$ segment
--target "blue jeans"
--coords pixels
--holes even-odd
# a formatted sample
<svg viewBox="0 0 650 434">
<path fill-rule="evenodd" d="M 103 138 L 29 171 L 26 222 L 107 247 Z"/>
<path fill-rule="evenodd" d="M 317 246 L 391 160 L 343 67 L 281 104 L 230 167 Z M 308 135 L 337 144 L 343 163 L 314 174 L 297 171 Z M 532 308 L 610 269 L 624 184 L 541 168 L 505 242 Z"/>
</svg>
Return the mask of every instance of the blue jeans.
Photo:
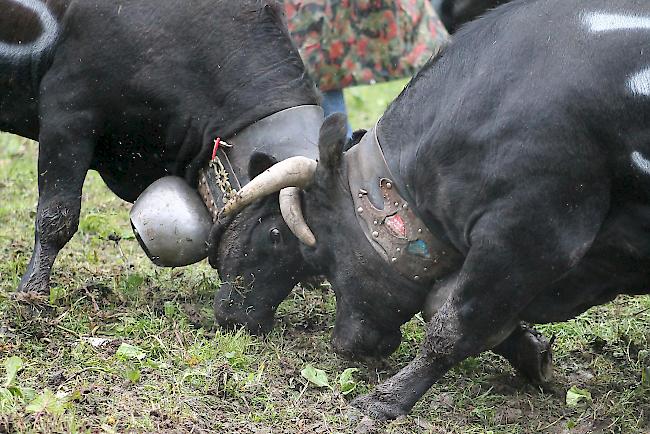
<svg viewBox="0 0 650 434">
<path fill-rule="evenodd" d="M 323 97 L 322 102 L 322 106 L 326 117 L 331 114 L 339 112 L 347 115 L 347 111 L 342 88 L 337 90 L 333 90 L 327 91 L 322 93 Z M 352 130 L 348 120 L 347 127 L 348 131 L 347 135 L 349 139 L 352 137 Z"/>
</svg>

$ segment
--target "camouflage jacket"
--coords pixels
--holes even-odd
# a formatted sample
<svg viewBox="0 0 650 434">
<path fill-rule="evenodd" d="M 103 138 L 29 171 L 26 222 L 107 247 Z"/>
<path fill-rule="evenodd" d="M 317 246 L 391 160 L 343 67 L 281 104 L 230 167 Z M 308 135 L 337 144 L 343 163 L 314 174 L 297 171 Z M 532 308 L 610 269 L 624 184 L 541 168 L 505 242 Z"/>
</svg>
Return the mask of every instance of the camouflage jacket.
<svg viewBox="0 0 650 434">
<path fill-rule="evenodd" d="M 448 40 L 448 34 L 432 7 L 429 0 L 284 0 L 289 28 L 308 68 L 322 91 L 344 88 L 353 85 L 380 82 L 411 76 L 421 68 Z"/>
</svg>

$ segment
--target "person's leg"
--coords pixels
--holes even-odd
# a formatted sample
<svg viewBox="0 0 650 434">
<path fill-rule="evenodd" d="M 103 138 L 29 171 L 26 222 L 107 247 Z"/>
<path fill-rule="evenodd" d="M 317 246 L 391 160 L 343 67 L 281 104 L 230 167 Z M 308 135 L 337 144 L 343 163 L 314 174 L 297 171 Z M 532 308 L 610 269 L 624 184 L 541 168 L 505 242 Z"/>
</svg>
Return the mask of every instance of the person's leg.
<svg viewBox="0 0 650 434">
<path fill-rule="evenodd" d="M 322 93 L 323 97 L 322 102 L 322 106 L 326 117 L 331 114 L 339 112 L 344 113 L 347 117 L 347 110 L 344 98 L 344 94 L 342 89 L 336 89 L 334 90 L 326 91 Z M 348 139 L 352 137 L 352 130 L 348 119 L 347 127 L 348 133 L 347 135 Z"/>
</svg>

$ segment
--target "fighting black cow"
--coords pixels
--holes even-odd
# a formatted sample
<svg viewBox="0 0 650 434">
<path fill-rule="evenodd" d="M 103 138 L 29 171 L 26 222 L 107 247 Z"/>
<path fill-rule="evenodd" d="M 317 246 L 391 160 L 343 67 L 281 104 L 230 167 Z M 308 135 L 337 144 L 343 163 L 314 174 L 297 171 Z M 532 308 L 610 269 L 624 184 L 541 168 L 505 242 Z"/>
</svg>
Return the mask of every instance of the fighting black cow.
<svg viewBox="0 0 650 434">
<path fill-rule="evenodd" d="M 78 0 L 0 0 L 0 129 L 39 141 L 38 174 L 39 197 L 33 255 L 19 287 L 24 291 L 46 291 L 55 257 L 77 230 L 82 187 L 87 171 L 94 168 L 113 192 L 126 201 L 133 201 L 154 181 L 173 174 L 184 178 L 194 189 L 200 179 L 208 188 L 203 196 L 215 212 L 227 192 L 225 186 L 238 188 L 266 168 L 259 163 L 276 162 L 294 154 L 317 154 L 316 139 L 322 120 L 317 94 L 285 26 L 282 2 L 270 0 L 216 1 L 200 0 L 185 4 L 155 0 L 129 0 L 117 2 Z M 261 243 L 272 245 L 277 230 L 264 224 L 265 233 L 260 236 L 257 223 L 242 222 L 250 236 L 259 238 Z M 207 165 L 217 137 L 225 139 L 218 154 L 220 171 L 210 170 L 214 177 L 199 175 Z"/>
<path fill-rule="evenodd" d="M 525 0 L 512 2 L 461 28 L 452 43 L 413 79 L 373 128 L 344 153 L 345 123 L 337 114 L 327 119 L 320 132 L 318 162 L 307 159 L 284 160 L 251 182 L 226 206 L 225 213 L 235 213 L 266 192 L 302 186 L 302 212 L 289 224 L 302 241 L 301 254 L 305 262 L 329 279 L 338 299 L 333 341 L 339 351 L 357 356 L 390 354 L 400 342 L 400 326 L 420 310 L 430 319 L 419 355 L 396 375 L 375 388 L 371 394 L 357 398 L 353 404 L 375 418 L 391 418 L 407 413 L 422 395 L 454 365 L 485 350 L 494 349 L 534 380 L 546 380 L 550 361 L 549 341 L 525 324 L 564 321 L 621 294 L 648 294 L 650 286 L 650 50 L 650 6 L 644 1 Z"/>
</svg>

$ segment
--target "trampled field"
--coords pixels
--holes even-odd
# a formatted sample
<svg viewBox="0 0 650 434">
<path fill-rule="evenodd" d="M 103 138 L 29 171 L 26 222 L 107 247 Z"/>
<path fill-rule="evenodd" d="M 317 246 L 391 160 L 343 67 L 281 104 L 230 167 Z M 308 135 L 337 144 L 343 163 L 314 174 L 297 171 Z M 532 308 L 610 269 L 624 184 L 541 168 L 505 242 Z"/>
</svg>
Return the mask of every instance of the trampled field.
<svg viewBox="0 0 650 434">
<path fill-rule="evenodd" d="M 58 258 L 49 295 L 14 294 L 32 249 L 34 213 L 37 199 L 36 172 L 37 145 L 15 136 L 0 136 L 0 365 L 0 432 L 288 432 L 353 432 L 358 423 L 346 402 L 398 370 L 415 355 L 424 327 L 419 317 L 404 326 L 403 346 L 389 360 L 371 367 L 343 360 L 333 353 L 328 341 L 335 317 L 334 297 L 327 287 L 297 288 L 280 308 L 276 328 L 267 338 L 255 338 L 244 332 L 223 333 L 212 325 L 211 300 L 219 278 L 206 263 L 181 269 L 160 269 L 150 264 L 133 238 L 128 221 L 129 206 L 110 193 L 95 172 L 90 174 L 85 185 L 80 230 Z M 621 298 L 605 306 L 594 308 L 574 321 L 540 327 L 548 336 L 555 335 L 555 373 L 552 383 L 541 389 L 527 384 L 501 358 L 488 352 L 455 368 L 424 397 L 409 416 L 390 423 L 362 428 L 388 432 L 527 433 L 650 432 L 650 297 Z M 355 127 L 369 127 L 404 83 L 354 89 L 347 95 Z M 310 365 L 321 371 L 300 372 Z"/>
</svg>

